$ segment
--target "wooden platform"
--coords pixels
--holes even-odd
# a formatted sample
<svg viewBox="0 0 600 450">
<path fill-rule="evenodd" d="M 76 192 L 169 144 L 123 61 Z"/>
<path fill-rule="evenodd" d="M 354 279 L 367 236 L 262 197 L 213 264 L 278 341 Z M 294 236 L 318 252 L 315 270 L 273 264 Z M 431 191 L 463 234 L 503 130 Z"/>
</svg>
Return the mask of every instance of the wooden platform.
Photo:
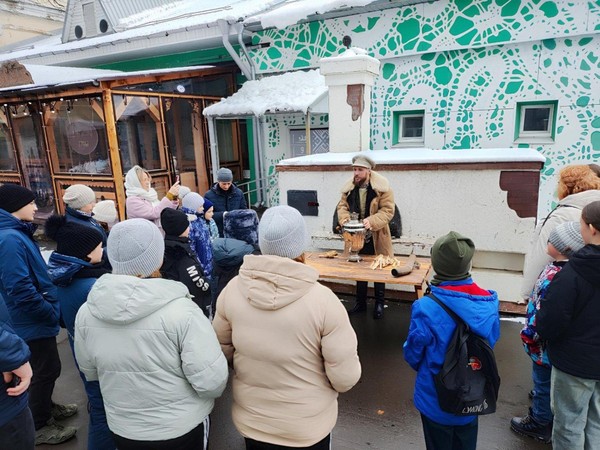
<svg viewBox="0 0 600 450">
<path fill-rule="evenodd" d="M 323 258 L 318 256 L 325 252 L 306 253 L 306 263 L 317 270 L 320 274 L 320 278 L 330 280 L 348 280 L 374 282 L 412 286 L 417 298 L 421 298 L 426 288 L 425 281 L 428 279 L 431 266 L 430 258 L 418 257 L 419 268 L 414 269 L 410 274 L 400 277 L 394 277 L 391 273 L 391 265 L 382 269 L 371 269 L 370 267 L 376 256 L 362 255 L 363 260 L 359 262 L 350 262 L 344 257 L 341 254 L 333 258 Z M 403 262 L 407 261 L 408 257 L 395 257 Z"/>
</svg>

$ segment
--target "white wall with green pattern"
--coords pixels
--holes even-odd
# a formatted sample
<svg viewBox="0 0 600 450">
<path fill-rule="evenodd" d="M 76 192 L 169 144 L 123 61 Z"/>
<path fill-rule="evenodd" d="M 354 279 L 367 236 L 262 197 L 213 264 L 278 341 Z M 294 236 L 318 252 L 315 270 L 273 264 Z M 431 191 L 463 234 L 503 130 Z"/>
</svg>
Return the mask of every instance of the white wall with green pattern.
<svg viewBox="0 0 600 450">
<path fill-rule="evenodd" d="M 343 51 L 342 39 L 346 34 L 352 37 L 353 43 L 381 61 L 381 73 L 374 86 L 371 119 L 371 143 L 376 150 L 392 147 L 393 111 L 425 110 L 424 146 L 431 148 L 452 149 L 509 147 L 524 146 L 539 149 L 548 159 L 543 171 L 539 214 L 545 214 L 555 201 L 556 173 L 566 164 L 598 162 L 600 158 L 600 0 L 584 1 L 506 0 L 448 1 L 443 0 L 333 19 L 294 25 L 282 30 L 270 29 L 255 34 L 253 44 L 270 44 L 256 47 L 251 56 L 259 72 L 268 73 L 318 67 L 319 58 L 338 55 Z M 558 105 L 553 143 L 515 141 L 518 102 L 555 101 Z M 271 125 L 268 134 L 268 163 L 272 172 L 277 161 L 288 156 Z"/>
</svg>

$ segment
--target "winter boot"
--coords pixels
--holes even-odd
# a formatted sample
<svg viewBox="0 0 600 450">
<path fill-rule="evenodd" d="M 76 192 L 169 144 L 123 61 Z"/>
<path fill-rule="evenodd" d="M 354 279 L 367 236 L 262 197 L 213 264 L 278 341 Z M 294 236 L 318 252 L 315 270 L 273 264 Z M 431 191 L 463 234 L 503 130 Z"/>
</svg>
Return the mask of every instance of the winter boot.
<svg viewBox="0 0 600 450">
<path fill-rule="evenodd" d="M 53 402 L 52 404 L 51 415 L 53 419 L 58 420 L 63 420 L 67 418 L 72 416 L 78 412 L 78 406 L 75 404 L 57 404 Z"/>
<path fill-rule="evenodd" d="M 544 443 L 550 443 L 552 435 L 552 421 L 547 424 L 542 424 L 533 417 L 531 407 L 529 410 L 529 414 L 523 417 L 515 417 L 511 419 L 510 427 L 516 433 L 536 439 Z"/>
<path fill-rule="evenodd" d="M 73 427 L 61 425 L 51 418 L 46 425 L 35 432 L 35 445 L 47 444 L 54 445 L 62 443 L 70 439 L 75 436 L 77 429 Z"/>
<path fill-rule="evenodd" d="M 349 316 L 350 315 L 366 311 L 366 303 L 368 286 L 367 282 L 358 281 L 356 285 L 356 302 L 354 306 L 348 311 Z"/>
<path fill-rule="evenodd" d="M 385 283 L 374 283 L 375 297 L 375 308 L 373 314 L 373 319 L 379 319 L 383 318 L 385 298 Z"/>
</svg>

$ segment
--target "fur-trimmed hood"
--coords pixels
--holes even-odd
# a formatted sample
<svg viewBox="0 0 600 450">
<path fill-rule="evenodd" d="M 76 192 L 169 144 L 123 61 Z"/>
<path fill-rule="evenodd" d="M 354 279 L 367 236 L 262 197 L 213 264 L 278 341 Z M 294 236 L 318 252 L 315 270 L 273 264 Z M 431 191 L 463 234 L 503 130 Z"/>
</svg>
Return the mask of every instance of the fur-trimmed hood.
<svg viewBox="0 0 600 450">
<path fill-rule="evenodd" d="M 388 180 L 377 172 L 372 170 L 371 169 L 369 183 L 374 191 L 382 193 L 390 191 L 390 186 Z M 355 186 L 353 182 L 354 177 L 352 176 L 344 185 L 340 193 L 348 193 L 353 190 Z"/>
</svg>

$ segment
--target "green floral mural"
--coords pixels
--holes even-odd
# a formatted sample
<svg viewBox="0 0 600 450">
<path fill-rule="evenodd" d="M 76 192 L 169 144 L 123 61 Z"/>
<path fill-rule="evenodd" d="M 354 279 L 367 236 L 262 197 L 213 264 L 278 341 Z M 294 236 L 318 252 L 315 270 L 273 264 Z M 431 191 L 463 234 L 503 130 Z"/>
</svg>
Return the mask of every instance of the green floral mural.
<svg viewBox="0 0 600 450">
<path fill-rule="evenodd" d="M 555 188 L 555 174 L 565 164 L 600 161 L 600 36 L 600 1 L 488 0 L 476 1 L 456 0 L 433 2 L 287 27 L 283 30 L 270 29 L 255 34 L 253 43 L 271 46 L 253 51 L 251 56 L 259 71 L 266 73 L 317 67 L 320 58 L 338 55 L 343 51 L 342 36 L 351 35 L 354 45 L 363 48 L 381 61 L 381 72 L 373 89 L 371 120 L 372 148 L 384 149 L 392 146 L 393 110 L 426 110 L 425 147 L 450 149 L 506 147 L 533 147 L 548 157 L 543 171 L 540 212 L 545 212 L 552 204 Z M 516 103 L 529 101 L 558 101 L 554 142 L 524 142 L 515 140 Z M 273 150 L 269 157 L 271 164 L 287 156 L 278 143 L 276 126 L 270 122 L 269 137 Z"/>
</svg>

